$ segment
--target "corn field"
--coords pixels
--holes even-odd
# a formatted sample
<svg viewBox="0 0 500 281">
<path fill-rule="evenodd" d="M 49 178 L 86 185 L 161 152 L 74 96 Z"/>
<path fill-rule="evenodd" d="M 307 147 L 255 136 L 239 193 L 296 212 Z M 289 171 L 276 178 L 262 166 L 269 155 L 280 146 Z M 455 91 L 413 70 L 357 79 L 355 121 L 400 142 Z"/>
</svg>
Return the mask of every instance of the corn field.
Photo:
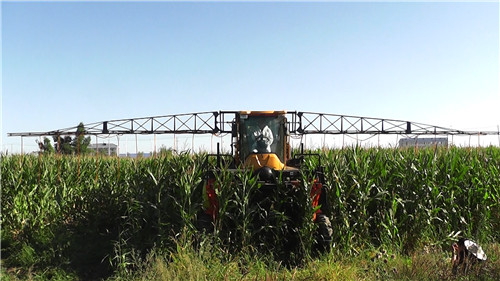
<svg viewBox="0 0 500 281">
<path fill-rule="evenodd" d="M 135 159 L 51 155 L 29 156 L 25 155 L 1 156 L 1 180 L 2 192 L 1 219 L 2 265 L 9 267 L 33 268 L 58 267 L 75 272 L 83 279 L 94 279 L 132 270 L 154 249 L 167 253 L 175 251 L 181 238 L 196 247 L 205 242 L 220 245 L 221 256 L 228 258 L 239 252 L 270 256 L 275 259 L 286 259 L 293 265 L 299 265 L 304 258 L 314 256 L 312 236 L 315 228 L 308 190 L 292 193 L 282 189 L 275 196 L 284 207 L 302 212 L 306 220 L 292 223 L 279 211 L 267 216 L 266 224 L 256 227 L 252 218 L 263 213 L 252 202 L 252 192 L 259 187 L 256 179 L 250 172 L 240 171 L 236 175 L 223 168 L 217 176 L 219 205 L 219 215 L 213 236 L 204 236 L 196 231 L 195 220 L 201 207 L 206 154 L 165 153 L 153 158 Z M 500 241 L 500 149 L 495 147 L 481 148 L 391 149 L 352 147 L 347 149 L 318 151 L 322 156 L 331 208 L 330 217 L 334 229 L 332 250 L 343 254 L 354 255 L 366 248 L 384 245 L 403 253 L 410 253 L 425 242 L 440 247 L 449 247 L 451 239 L 462 236 L 485 242 Z M 293 233 L 296 246 L 292 256 L 285 249 L 291 245 L 286 237 Z M 312 168 L 319 163 L 312 157 L 306 164 Z"/>
</svg>

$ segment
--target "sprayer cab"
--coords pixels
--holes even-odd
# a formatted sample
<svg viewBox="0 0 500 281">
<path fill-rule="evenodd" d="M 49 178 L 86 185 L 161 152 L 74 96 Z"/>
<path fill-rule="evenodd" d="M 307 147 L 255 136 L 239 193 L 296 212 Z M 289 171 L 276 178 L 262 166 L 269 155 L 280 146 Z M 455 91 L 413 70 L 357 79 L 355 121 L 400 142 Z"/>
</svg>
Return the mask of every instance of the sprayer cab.
<svg viewBox="0 0 500 281">
<path fill-rule="evenodd" d="M 233 132 L 233 136 L 236 146 L 235 161 L 237 165 L 242 164 L 246 167 L 256 171 L 265 167 L 279 171 L 284 170 L 286 161 L 290 158 L 290 153 L 289 136 L 287 128 L 286 111 L 241 111 L 236 116 L 235 124 L 236 128 Z"/>
</svg>

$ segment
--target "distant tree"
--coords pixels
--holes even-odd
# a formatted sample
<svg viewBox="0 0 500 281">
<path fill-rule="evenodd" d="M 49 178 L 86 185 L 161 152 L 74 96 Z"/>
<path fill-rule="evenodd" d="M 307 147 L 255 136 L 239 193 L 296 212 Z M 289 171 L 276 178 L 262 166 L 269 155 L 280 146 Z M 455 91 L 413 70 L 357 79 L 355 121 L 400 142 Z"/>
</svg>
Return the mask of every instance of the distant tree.
<svg viewBox="0 0 500 281">
<path fill-rule="evenodd" d="M 73 153 L 73 148 L 71 145 L 72 139 L 70 136 L 66 136 L 54 135 L 53 138 L 54 146 L 57 153 L 66 154 L 68 155 Z"/>
<path fill-rule="evenodd" d="M 50 139 L 46 137 L 44 137 L 43 142 L 38 141 L 38 140 L 36 141 L 40 149 L 40 152 L 44 154 L 50 154 L 55 152 L 54 148 L 51 143 Z"/>
<path fill-rule="evenodd" d="M 83 123 L 80 123 L 77 127 L 75 134 L 75 138 L 68 136 L 63 136 L 59 135 L 53 136 L 54 145 L 55 149 L 58 153 L 70 155 L 68 154 L 78 154 L 76 153 L 85 154 L 89 152 L 88 147 L 91 141 L 90 137 L 85 137 L 84 135 L 85 131 Z"/>
<path fill-rule="evenodd" d="M 80 122 L 80 123 L 77 128 L 76 134 L 74 139 L 72 140 L 71 145 L 73 147 L 73 151 L 74 153 L 87 154 L 89 151 L 88 147 L 91 141 L 91 137 L 86 137 L 84 136 L 85 132 L 84 124 Z"/>
</svg>

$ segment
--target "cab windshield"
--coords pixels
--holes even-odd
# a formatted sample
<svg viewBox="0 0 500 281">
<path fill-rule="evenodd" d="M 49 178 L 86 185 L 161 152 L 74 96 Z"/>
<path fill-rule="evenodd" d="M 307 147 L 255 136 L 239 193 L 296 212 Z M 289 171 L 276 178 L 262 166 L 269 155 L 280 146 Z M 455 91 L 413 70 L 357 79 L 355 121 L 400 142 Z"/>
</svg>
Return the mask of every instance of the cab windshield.
<svg viewBox="0 0 500 281">
<path fill-rule="evenodd" d="M 284 121 L 284 116 L 249 116 L 246 118 L 240 118 L 240 134 L 242 141 L 241 153 L 242 159 L 246 159 L 251 153 L 275 153 L 282 162 L 284 158 L 284 151 L 283 147 L 284 145 L 281 131 L 284 127 L 282 125 Z"/>
</svg>

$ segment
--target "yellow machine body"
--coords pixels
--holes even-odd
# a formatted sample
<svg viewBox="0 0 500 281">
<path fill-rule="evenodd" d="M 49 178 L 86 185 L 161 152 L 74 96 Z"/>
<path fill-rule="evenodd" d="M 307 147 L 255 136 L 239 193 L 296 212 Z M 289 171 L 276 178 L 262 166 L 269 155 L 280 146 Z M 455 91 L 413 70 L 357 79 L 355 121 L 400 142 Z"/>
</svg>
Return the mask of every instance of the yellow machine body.
<svg viewBox="0 0 500 281">
<path fill-rule="evenodd" d="M 280 160 L 276 154 L 272 153 L 267 153 L 263 154 L 252 154 L 247 157 L 244 164 L 245 167 L 252 168 L 253 170 L 257 170 L 264 167 L 268 167 L 273 169 L 276 170 L 282 170 L 286 167 L 285 166 Z"/>
</svg>

